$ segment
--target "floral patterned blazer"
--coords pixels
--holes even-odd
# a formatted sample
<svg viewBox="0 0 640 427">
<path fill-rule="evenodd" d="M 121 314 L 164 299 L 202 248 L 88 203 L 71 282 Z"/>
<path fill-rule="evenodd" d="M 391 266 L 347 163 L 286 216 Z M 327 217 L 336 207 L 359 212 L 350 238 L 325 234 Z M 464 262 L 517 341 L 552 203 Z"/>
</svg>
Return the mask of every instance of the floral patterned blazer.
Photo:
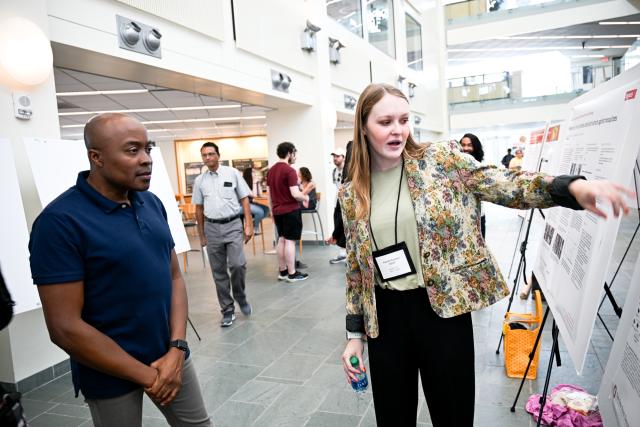
<svg viewBox="0 0 640 427">
<path fill-rule="evenodd" d="M 487 307 L 508 295 L 509 290 L 480 233 L 479 199 L 513 208 L 525 209 L 533 207 L 542 208 L 555 206 L 557 201 L 550 192 L 552 186 L 542 173 L 515 172 L 490 166 L 481 166 L 470 156 L 443 144 L 429 144 L 422 160 L 404 159 L 410 195 L 416 217 L 420 259 L 413 261 L 417 268 L 421 267 L 431 307 L 439 316 L 447 318 Z M 368 219 L 356 220 L 357 200 L 350 183 L 344 183 L 339 193 L 347 245 L 347 305 L 347 332 L 364 332 L 374 339 L 379 333 L 376 311 L 374 270 Z"/>
</svg>

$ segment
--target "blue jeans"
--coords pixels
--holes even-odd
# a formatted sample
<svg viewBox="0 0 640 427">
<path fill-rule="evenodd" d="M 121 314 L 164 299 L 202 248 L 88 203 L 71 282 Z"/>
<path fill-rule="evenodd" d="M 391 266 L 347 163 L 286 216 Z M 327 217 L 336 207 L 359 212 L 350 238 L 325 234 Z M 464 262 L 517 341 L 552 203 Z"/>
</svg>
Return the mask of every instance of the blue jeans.
<svg viewBox="0 0 640 427">
<path fill-rule="evenodd" d="M 269 208 L 263 205 L 255 203 L 250 203 L 250 207 L 251 213 L 253 217 L 254 231 L 259 233 L 260 228 L 259 226 L 261 221 L 267 216 L 269 215 Z"/>
</svg>

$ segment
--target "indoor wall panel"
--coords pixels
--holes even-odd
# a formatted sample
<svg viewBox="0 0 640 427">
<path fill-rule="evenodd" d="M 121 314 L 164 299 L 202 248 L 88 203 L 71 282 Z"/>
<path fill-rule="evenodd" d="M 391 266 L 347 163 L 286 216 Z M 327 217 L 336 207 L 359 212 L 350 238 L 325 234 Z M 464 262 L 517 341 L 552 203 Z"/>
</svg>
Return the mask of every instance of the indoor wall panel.
<svg viewBox="0 0 640 427">
<path fill-rule="evenodd" d="M 160 17 L 206 35 L 220 40 L 224 40 L 224 21 L 223 0 L 116 0 L 122 3 Z"/>
<path fill-rule="evenodd" d="M 313 53 L 307 53 L 301 49 L 301 35 L 306 26 L 307 16 L 304 2 L 281 0 L 260 1 L 250 0 L 233 0 L 236 41 L 236 47 L 275 63 L 310 76 L 315 75 L 317 66 L 317 55 Z"/>
</svg>

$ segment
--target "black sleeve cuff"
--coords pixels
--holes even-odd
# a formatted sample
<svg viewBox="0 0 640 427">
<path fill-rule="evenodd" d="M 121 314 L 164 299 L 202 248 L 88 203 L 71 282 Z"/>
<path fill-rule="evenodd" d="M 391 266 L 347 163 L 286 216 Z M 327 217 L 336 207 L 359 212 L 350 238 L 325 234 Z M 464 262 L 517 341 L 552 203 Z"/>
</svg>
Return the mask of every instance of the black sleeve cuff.
<svg viewBox="0 0 640 427">
<path fill-rule="evenodd" d="M 365 333 L 364 324 L 364 319 L 362 315 L 352 315 L 348 314 L 346 317 L 346 330 L 350 332 L 358 332 Z"/>
<path fill-rule="evenodd" d="M 550 185 L 549 192 L 552 199 L 557 205 L 574 210 L 583 210 L 576 200 L 569 192 L 568 187 L 574 180 L 581 179 L 587 180 L 584 176 L 576 175 L 559 175 L 554 178 Z"/>
</svg>

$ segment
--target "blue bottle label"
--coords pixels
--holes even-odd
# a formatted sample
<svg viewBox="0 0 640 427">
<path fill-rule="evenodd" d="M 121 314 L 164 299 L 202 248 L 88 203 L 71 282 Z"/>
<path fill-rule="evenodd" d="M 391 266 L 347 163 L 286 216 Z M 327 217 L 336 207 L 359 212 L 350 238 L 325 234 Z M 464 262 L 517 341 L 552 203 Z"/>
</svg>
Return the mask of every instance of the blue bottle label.
<svg viewBox="0 0 640 427">
<path fill-rule="evenodd" d="M 362 373 L 355 376 L 359 379 L 356 381 L 352 381 L 351 384 L 354 391 L 359 392 L 363 392 L 367 389 L 368 385 L 368 381 L 366 373 Z"/>
</svg>

